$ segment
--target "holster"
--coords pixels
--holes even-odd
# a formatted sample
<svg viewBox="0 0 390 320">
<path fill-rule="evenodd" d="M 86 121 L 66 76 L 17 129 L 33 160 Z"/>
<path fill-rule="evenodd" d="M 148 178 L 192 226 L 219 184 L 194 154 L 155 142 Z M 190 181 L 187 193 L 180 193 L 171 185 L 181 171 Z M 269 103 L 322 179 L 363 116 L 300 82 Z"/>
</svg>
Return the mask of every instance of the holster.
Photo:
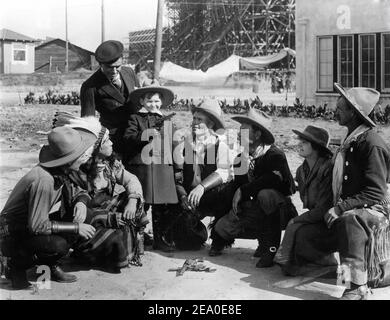
<svg viewBox="0 0 390 320">
<path fill-rule="evenodd" d="M 215 172 L 214 172 L 208 176 L 203 180 L 202 180 L 201 184 L 204 188 L 206 192 L 207 191 L 219 185 L 223 182 L 221 177 Z"/>
</svg>

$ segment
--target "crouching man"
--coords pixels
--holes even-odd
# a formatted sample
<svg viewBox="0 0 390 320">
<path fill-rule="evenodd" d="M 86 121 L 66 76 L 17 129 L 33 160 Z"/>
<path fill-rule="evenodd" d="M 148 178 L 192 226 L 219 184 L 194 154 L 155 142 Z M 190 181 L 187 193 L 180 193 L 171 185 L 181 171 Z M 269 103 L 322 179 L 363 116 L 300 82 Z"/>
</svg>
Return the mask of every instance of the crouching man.
<svg viewBox="0 0 390 320">
<path fill-rule="evenodd" d="M 235 238 L 243 238 L 258 239 L 260 244 L 254 255 L 260 258 L 256 266 L 261 268 L 272 266 L 274 256 L 279 246 L 281 237 L 281 230 L 284 229 L 289 219 L 297 215 L 295 208 L 292 203 L 290 197 L 295 191 L 295 185 L 284 152 L 274 145 L 274 137 L 268 128 L 271 122 L 270 118 L 263 113 L 259 113 L 251 108 L 247 115 L 231 117 L 241 124 L 241 143 L 244 150 L 237 158 L 235 162 L 235 171 L 234 182 L 236 189 L 232 202 L 232 210 L 217 222 L 212 233 L 213 240 L 209 255 L 213 256 L 219 255 L 225 246 L 233 242 Z"/>
<path fill-rule="evenodd" d="M 374 129 L 375 125 L 369 116 L 379 99 L 380 93 L 370 88 L 353 88 L 346 90 L 340 85 L 335 82 L 334 87 L 341 95 L 337 102 L 336 113 L 336 119 L 341 126 L 346 126 L 348 130 L 347 135 L 336 154 L 332 182 L 334 205 L 325 216 L 325 221 L 329 229 L 324 228 L 321 236 L 320 230 L 316 230 L 315 238 L 323 238 L 322 245 L 326 244 L 331 249 L 339 251 L 342 268 L 349 269 L 351 282 L 350 287 L 345 292 L 342 299 L 347 300 L 355 300 L 366 299 L 368 295 L 368 269 L 372 262 L 368 256 L 367 248 L 374 234 L 373 230 L 378 227 L 388 219 L 390 198 L 388 191 L 388 185 L 390 181 L 390 152 L 387 145 Z M 305 241 L 310 241 L 313 239 L 308 237 Z M 373 242 L 380 240 L 374 238 Z"/>
<path fill-rule="evenodd" d="M 223 191 L 233 177 L 233 158 L 232 153 L 225 141 L 225 136 L 217 133 L 223 133 L 225 125 L 221 108 L 217 100 L 213 99 L 205 99 L 200 105 L 192 109 L 193 118 L 191 134 L 185 137 L 182 148 L 178 148 L 179 152 L 175 156 L 175 177 L 177 194 L 180 200 L 179 209 L 180 213 L 191 212 L 188 217 L 192 222 L 180 220 L 175 224 L 181 228 L 176 228 L 175 237 L 175 243 L 178 248 L 199 248 L 196 243 L 201 244 L 207 240 L 207 231 L 200 220 L 207 216 L 219 218 L 228 212 L 231 204 L 225 199 Z M 186 230 L 179 226 L 188 225 L 196 226 Z M 185 242 L 193 242 L 190 246 Z M 190 234 L 195 234 L 192 240 Z M 179 213 L 178 216 L 186 216 Z M 200 224 L 194 220 L 198 220 Z"/>
<path fill-rule="evenodd" d="M 3 255 L 10 258 L 9 273 L 14 290 L 28 288 L 31 284 L 27 281 L 26 270 L 36 264 L 50 266 L 51 281 L 61 282 L 73 282 L 77 280 L 75 276 L 64 272 L 58 265 L 58 261 L 68 253 L 70 246 L 68 240 L 72 234 L 81 236 L 88 239 L 92 237 L 95 230 L 90 224 L 55 221 L 49 219 L 50 208 L 61 199 L 61 190 L 68 173 L 72 171 L 78 171 L 79 167 L 91 157 L 93 146 L 96 141 L 96 136 L 89 131 L 77 130 L 67 127 L 60 127 L 52 130 L 48 136 L 48 145 L 43 146 L 39 155 L 39 163 L 18 182 L 9 197 L 0 215 L 0 230 L 1 250 Z"/>
</svg>

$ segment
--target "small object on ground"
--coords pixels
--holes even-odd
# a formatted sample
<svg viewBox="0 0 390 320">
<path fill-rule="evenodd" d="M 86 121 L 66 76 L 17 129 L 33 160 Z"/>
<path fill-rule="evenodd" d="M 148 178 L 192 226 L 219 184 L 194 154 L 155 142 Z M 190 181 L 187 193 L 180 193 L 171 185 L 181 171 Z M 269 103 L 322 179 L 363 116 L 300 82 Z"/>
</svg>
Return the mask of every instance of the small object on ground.
<svg viewBox="0 0 390 320">
<path fill-rule="evenodd" d="M 213 272 L 217 270 L 214 268 L 208 267 L 202 263 L 205 260 L 202 258 L 196 258 L 194 259 L 186 259 L 182 267 L 173 269 L 169 269 L 168 271 L 176 271 L 176 276 L 182 276 L 186 271 L 190 271 L 201 272 L 201 271 L 208 272 Z"/>
</svg>

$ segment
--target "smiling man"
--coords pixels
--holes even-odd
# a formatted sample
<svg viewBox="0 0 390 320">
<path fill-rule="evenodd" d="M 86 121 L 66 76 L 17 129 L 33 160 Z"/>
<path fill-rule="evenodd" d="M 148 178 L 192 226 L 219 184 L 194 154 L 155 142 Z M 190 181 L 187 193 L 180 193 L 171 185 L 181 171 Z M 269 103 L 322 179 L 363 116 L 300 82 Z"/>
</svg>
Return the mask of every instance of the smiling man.
<svg viewBox="0 0 390 320">
<path fill-rule="evenodd" d="M 123 154 L 123 149 L 122 136 L 127 125 L 127 121 L 130 114 L 135 112 L 135 107 L 129 98 L 130 93 L 137 87 L 139 87 L 139 81 L 133 70 L 127 66 L 122 66 L 123 60 L 123 52 L 124 48 L 121 42 L 112 40 L 108 40 L 99 45 L 95 53 L 95 57 L 99 64 L 100 68 L 89 78 L 82 84 L 80 93 L 81 107 L 81 116 L 94 116 L 97 110 L 100 114 L 100 121 L 110 132 L 110 138 L 113 143 L 113 148 L 116 153 Z"/>
</svg>

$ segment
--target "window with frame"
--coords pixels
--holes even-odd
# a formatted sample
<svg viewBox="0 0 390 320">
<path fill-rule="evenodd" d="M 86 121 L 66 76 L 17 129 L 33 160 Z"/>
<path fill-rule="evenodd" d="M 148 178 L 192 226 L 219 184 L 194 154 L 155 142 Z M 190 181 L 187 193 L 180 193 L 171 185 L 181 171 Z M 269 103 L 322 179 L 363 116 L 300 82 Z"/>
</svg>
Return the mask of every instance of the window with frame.
<svg viewBox="0 0 390 320">
<path fill-rule="evenodd" d="M 382 90 L 390 91 L 390 33 L 388 33 L 382 35 Z"/>
<path fill-rule="evenodd" d="M 353 35 L 348 35 L 346 36 L 339 36 L 339 40 L 338 45 L 339 49 L 338 56 L 338 82 L 344 87 L 349 88 L 353 87 L 353 58 L 354 54 L 353 45 Z"/>
<path fill-rule="evenodd" d="M 376 40 L 374 34 L 368 34 L 364 35 L 359 35 L 360 64 L 359 69 L 360 67 L 360 73 L 359 82 L 360 86 L 365 87 L 376 88 Z"/>
<path fill-rule="evenodd" d="M 318 37 L 318 91 L 333 91 L 333 41 L 331 36 L 327 36 L 325 37 Z"/>
<path fill-rule="evenodd" d="M 18 63 L 26 63 L 27 61 L 27 49 L 25 44 L 18 43 L 14 43 L 13 46 L 12 58 L 13 62 Z"/>
</svg>

